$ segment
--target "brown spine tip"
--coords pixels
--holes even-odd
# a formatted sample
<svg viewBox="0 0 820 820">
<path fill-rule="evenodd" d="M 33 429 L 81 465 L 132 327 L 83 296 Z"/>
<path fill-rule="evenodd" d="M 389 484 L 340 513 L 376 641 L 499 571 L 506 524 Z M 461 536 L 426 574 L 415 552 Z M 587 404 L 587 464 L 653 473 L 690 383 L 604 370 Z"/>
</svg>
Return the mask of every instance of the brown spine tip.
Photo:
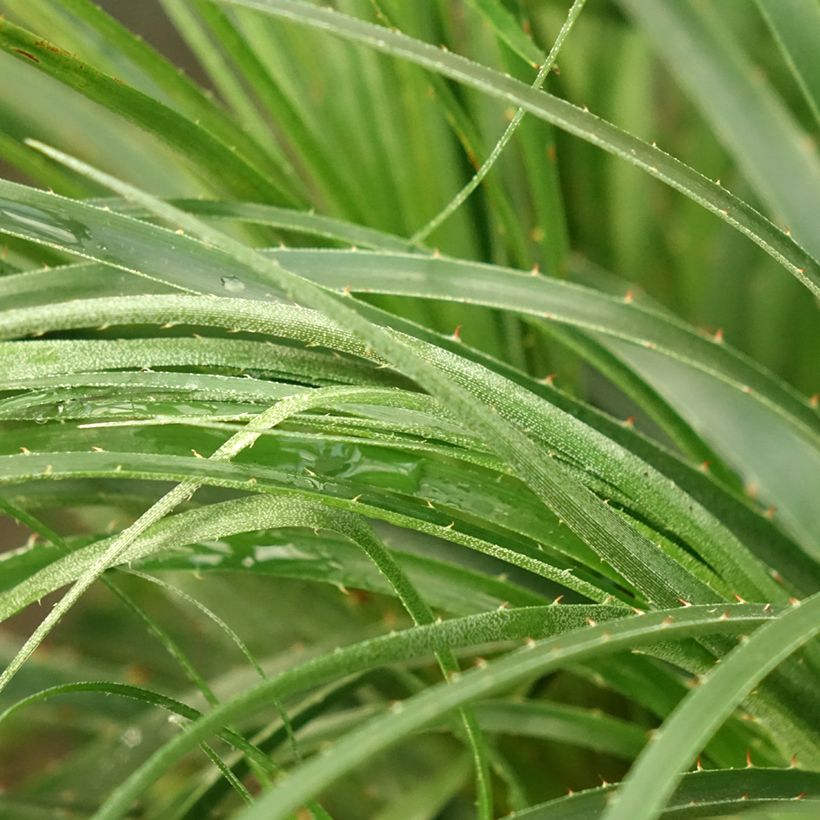
<svg viewBox="0 0 820 820">
<path fill-rule="evenodd" d="M 40 63 L 40 59 L 36 56 L 30 52 L 26 51 L 22 49 L 15 48 L 14 51 L 25 58 L 36 63 Z"/>
</svg>

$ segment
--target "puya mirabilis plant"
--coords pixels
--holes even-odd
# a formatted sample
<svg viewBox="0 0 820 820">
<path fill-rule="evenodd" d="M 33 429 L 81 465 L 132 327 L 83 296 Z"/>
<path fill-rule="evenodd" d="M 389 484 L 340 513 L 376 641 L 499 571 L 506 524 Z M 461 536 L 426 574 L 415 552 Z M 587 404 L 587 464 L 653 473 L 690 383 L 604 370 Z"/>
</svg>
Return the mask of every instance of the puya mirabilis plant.
<svg viewBox="0 0 820 820">
<path fill-rule="evenodd" d="M 333 7 L 294 0 L 161 0 L 161 25 L 183 44 L 170 60 L 89 0 L 5 1 L 0 28 L 3 73 L 0 143 L 11 181 L 0 182 L 0 380 L 0 512 L 32 537 L 0 558 L 0 609 L 4 622 L 0 761 L 6 772 L 2 816 L 291 817 L 648 817 L 788 808 L 816 814 L 820 783 L 816 698 L 820 614 L 816 492 L 820 425 L 811 391 L 816 372 L 820 165 L 810 139 L 817 126 L 816 7 L 758 1 L 760 15 L 679 0 L 652 3 L 340 0 Z M 196 83 L 176 68 L 178 58 L 197 68 Z"/>
</svg>

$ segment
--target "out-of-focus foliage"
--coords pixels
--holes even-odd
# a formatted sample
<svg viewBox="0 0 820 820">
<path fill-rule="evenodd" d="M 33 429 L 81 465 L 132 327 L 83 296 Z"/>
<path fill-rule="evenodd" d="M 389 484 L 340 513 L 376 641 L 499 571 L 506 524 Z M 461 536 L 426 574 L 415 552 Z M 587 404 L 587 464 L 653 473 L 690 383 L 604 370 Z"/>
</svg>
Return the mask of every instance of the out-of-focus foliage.
<svg viewBox="0 0 820 820">
<path fill-rule="evenodd" d="M 88 0 L 0 0 L 0 369 L 0 653 L 0 818 L 329 818 L 604 817 L 608 820 L 816 810 L 820 794 L 820 723 L 817 718 L 820 606 L 820 423 L 817 412 L 820 168 L 817 150 L 820 7 L 815 0 L 559 0 L 166 0 L 110 6 L 129 26 Z"/>
</svg>

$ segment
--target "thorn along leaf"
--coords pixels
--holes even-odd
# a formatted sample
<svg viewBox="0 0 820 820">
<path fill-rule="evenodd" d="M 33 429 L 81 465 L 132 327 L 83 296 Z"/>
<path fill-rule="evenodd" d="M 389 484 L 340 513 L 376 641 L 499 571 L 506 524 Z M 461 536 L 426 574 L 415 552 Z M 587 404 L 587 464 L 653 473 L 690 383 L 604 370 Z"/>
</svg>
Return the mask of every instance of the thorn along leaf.
<svg viewBox="0 0 820 820">
<path fill-rule="evenodd" d="M 315 3 L 296 0 L 163 0 L 147 34 L 157 42 L 183 42 L 198 65 L 172 46 L 168 59 L 90 0 L 0 0 L 0 235 L 0 728 L 4 816 L 172 817 L 181 820 L 359 817 L 636 817 L 722 815 L 820 807 L 818 692 L 820 418 L 817 411 L 816 239 L 817 155 L 811 140 L 820 53 L 805 0 L 758 1 L 759 19 L 685 0 L 620 1 L 624 15 L 585 0 L 523 4 L 497 0 Z M 681 84 L 654 70 L 665 59 Z"/>
</svg>

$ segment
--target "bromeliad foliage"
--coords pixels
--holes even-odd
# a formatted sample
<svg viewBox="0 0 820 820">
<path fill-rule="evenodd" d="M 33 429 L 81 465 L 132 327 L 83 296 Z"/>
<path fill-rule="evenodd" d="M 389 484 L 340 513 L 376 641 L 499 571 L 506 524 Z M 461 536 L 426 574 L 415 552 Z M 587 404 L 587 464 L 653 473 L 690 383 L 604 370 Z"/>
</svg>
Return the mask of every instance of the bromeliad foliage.
<svg viewBox="0 0 820 820">
<path fill-rule="evenodd" d="M 816 813 L 820 792 L 820 727 L 816 709 L 820 616 L 820 420 L 811 393 L 820 345 L 813 303 L 820 290 L 820 166 L 816 146 L 820 12 L 811 0 L 746 5 L 686 1 L 338 0 L 333 6 L 297 0 L 159 0 L 159 25 L 177 31 L 182 62 L 195 58 L 196 82 L 90 0 L 3 0 L 0 22 L 0 146 L 11 181 L 0 181 L 0 510 L 27 544 L 0 554 L 0 615 L 4 620 L 0 723 L 1 817 L 323 818 L 602 817 L 606 820 L 789 810 Z"/>
</svg>

